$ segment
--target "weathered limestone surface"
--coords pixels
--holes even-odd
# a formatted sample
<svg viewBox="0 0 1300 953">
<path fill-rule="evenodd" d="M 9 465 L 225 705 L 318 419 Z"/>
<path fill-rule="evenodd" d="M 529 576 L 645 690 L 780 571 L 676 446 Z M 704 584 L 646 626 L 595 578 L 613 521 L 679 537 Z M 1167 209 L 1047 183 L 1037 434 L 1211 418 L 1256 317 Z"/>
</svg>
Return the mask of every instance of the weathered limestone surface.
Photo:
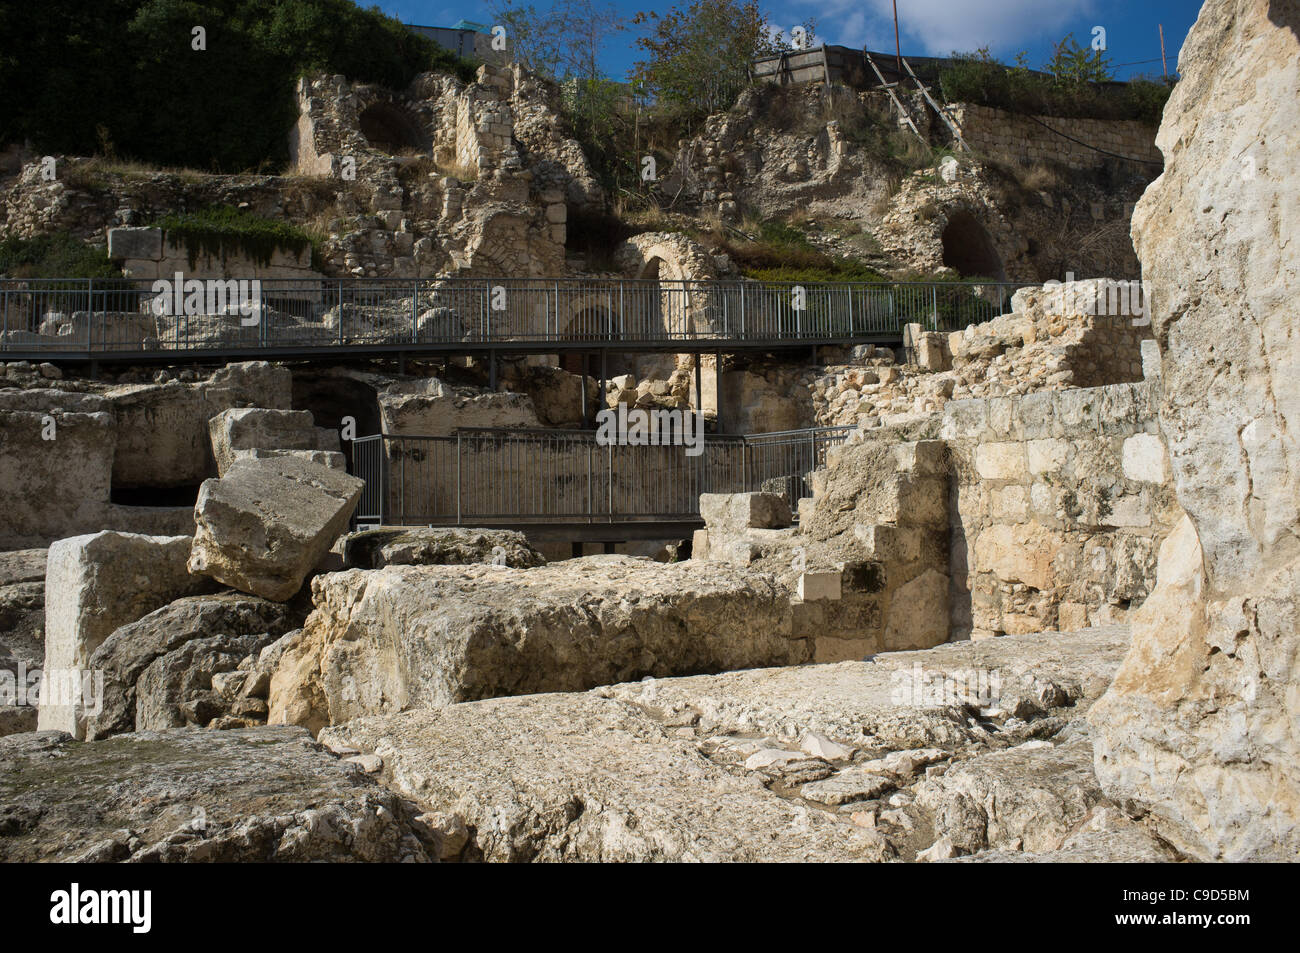
<svg viewBox="0 0 1300 953">
<path fill-rule="evenodd" d="M 237 592 L 181 598 L 115 630 L 92 655 L 89 667 L 104 674 L 102 710 L 87 719 L 86 740 L 94 740 L 129 731 L 210 724 L 223 716 L 265 718 L 265 702 L 250 702 L 232 713 L 230 704 L 213 691 L 214 675 L 235 671 L 243 660 L 261 650 L 301 621 L 301 616 L 284 605 Z"/>
<path fill-rule="evenodd" d="M 42 668 L 44 657 L 44 582 L 47 551 L 43 548 L 0 552 L 0 736 L 18 732 L 35 730 L 37 717 L 35 675 Z"/>
<path fill-rule="evenodd" d="M 221 479 L 204 481 L 195 507 L 196 531 L 189 559 L 189 571 L 204 574 L 236 589 L 277 601 L 286 601 L 300 589 L 305 578 L 345 528 L 365 486 L 363 481 L 334 469 L 291 457 L 236 460 Z"/>
<path fill-rule="evenodd" d="M 1051 855 L 1090 831 L 1102 845 L 1119 824 L 1098 824 L 1099 811 L 1113 810 L 1090 775 L 1083 713 L 1109 682 L 1128 641 L 1123 628 L 1050 636 L 1024 636 L 876 656 L 873 660 L 632 682 L 588 691 L 472 701 L 444 708 L 365 716 L 322 731 L 322 741 L 379 755 L 384 783 L 438 817 L 442 828 L 465 833 L 453 856 L 462 860 L 909 860 L 947 836 L 950 856 L 994 844 L 1029 861 Z M 1121 821 L 1133 843 L 1144 837 L 1151 859 L 1167 859 L 1150 836 Z M 974 674 L 1002 676 L 979 689 Z"/>
<path fill-rule="evenodd" d="M 1300 96 L 1300 6 L 1277 0 L 1207 0 L 1183 48 L 1178 83 L 1156 140 L 1166 158 L 1166 172 L 1148 189 L 1134 216 L 1133 235 L 1146 278 L 1156 290 L 1155 329 L 1162 350 L 1160 428 L 1168 446 L 1177 496 L 1189 519 L 1162 547 L 1157 588 L 1135 620 L 1134 644 L 1111 689 L 1093 713 L 1098 732 L 1096 771 L 1109 796 L 1152 814 L 1162 834 L 1189 853 L 1206 860 L 1295 860 L 1300 854 L 1300 615 L 1300 345 L 1294 304 L 1300 287 L 1300 256 L 1293 236 L 1300 217 Z"/>
<path fill-rule="evenodd" d="M 791 638 L 786 592 L 767 575 L 712 566 L 704 573 L 696 564 L 664 564 L 613 555 L 587 557 L 527 570 L 493 566 L 397 566 L 374 571 L 352 570 L 316 577 L 312 585 L 316 609 L 306 622 L 302 643 L 286 655 L 272 682 L 270 722 L 279 723 L 288 717 L 314 728 L 366 714 L 439 707 L 470 699 L 535 692 L 574 691 L 617 680 L 803 662 L 809 657 L 805 641 Z"/>
<path fill-rule="evenodd" d="M 0 485 L 5 486 L 5 504 L 0 514 L 0 546 L 13 547 L 45 546 L 53 539 L 86 531 L 97 523 L 108 504 L 117 430 L 113 416 L 105 410 L 102 399 L 55 391 L 39 391 L 39 401 L 27 393 L 0 390 Z"/>
<path fill-rule="evenodd" d="M 192 540 L 188 537 L 155 537 L 109 531 L 55 541 L 49 549 L 45 583 L 45 687 L 49 687 L 52 673 L 62 673 L 82 685 L 81 673 L 89 670 L 94 651 L 118 628 L 180 597 L 211 589 L 210 580 L 190 575 L 185 566 Z M 65 704 L 50 704 L 49 693 L 40 708 L 38 723 L 41 730 L 64 730 L 78 738 L 85 736 L 86 710 L 94 706 L 95 699 L 61 697 Z"/>
<path fill-rule="evenodd" d="M 217 415 L 209 421 L 209 432 L 218 475 L 222 476 L 235 460 L 254 451 L 320 451 L 338 454 L 340 446 L 337 432 L 326 428 L 316 428 L 311 412 L 257 408 L 232 408 Z"/>
<path fill-rule="evenodd" d="M 994 634 L 1075 629 L 1125 620 L 1131 607 L 1140 605 L 1154 586 L 1158 545 L 1179 518 L 1164 449 L 1156 433 L 1158 388 L 1149 382 L 987 399 L 952 401 L 945 406 L 941 434 L 947 442 L 952 467 L 951 600 L 953 633 L 981 638 Z"/>
<path fill-rule="evenodd" d="M 537 428 L 539 424 L 531 399 L 521 394 L 501 393 L 471 388 L 455 388 L 435 378 L 429 378 L 414 385 L 394 386 L 379 395 L 379 402 L 383 432 L 387 434 L 406 434 L 424 436 L 448 436 L 458 427 L 510 427 Z"/>
<path fill-rule="evenodd" d="M 325 751 L 298 728 L 262 728 L 219 732 L 193 729 L 132 733 L 93 743 L 79 743 L 58 732 L 27 733 L 0 739 L 0 818 L 4 819 L 4 837 L 0 837 L 0 860 L 8 862 L 57 861 L 110 862 L 425 861 L 436 855 L 439 837 L 406 801 L 376 786 L 358 766 Z"/>
<path fill-rule="evenodd" d="M 342 556 L 345 568 L 380 569 L 388 566 L 487 563 L 515 568 L 527 568 L 544 564 L 546 559 L 531 546 L 523 533 L 507 530 L 489 530 L 454 528 L 411 528 L 361 530 L 343 536 L 334 547 Z"/>
<path fill-rule="evenodd" d="M 292 397 L 292 376 L 289 369 L 262 362 L 247 362 L 223 366 L 206 381 L 187 384 L 176 381 L 159 384 L 123 385 L 109 390 L 106 395 L 117 423 L 112 475 L 115 485 L 137 487 L 164 487 L 196 484 L 216 472 L 209 435 L 209 420 L 226 409 L 237 407 L 289 409 Z"/>
<path fill-rule="evenodd" d="M 753 492 L 729 494 L 705 493 L 700 495 L 700 513 L 708 528 L 719 536 L 729 534 L 742 534 L 750 528 L 767 529 L 777 529 L 791 526 L 792 516 L 789 505 L 783 497 L 773 493 Z"/>
</svg>

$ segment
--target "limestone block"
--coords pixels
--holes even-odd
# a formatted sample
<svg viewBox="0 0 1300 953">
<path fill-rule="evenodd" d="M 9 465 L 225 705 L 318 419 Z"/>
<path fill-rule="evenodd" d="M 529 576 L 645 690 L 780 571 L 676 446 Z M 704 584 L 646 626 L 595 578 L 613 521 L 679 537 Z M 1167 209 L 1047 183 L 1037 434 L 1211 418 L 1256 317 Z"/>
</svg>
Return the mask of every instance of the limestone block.
<svg viewBox="0 0 1300 953">
<path fill-rule="evenodd" d="M 212 587 L 210 581 L 190 575 L 185 566 L 192 540 L 187 536 L 159 537 L 109 531 L 57 540 L 49 548 L 45 583 L 45 667 L 51 690 L 39 708 L 39 730 L 62 730 L 84 739 L 87 714 L 95 714 L 96 699 L 76 696 L 55 688 L 55 678 L 61 686 L 89 684 L 83 676 L 96 649 L 115 629 L 183 596 L 200 593 Z"/>
<path fill-rule="evenodd" d="M 975 450 L 975 468 L 981 478 L 988 480 L 1004 480 L 1027 481 L 1029 474 L 1025 444 L 1020 442 L 981 443 Z"/>
<path fill-rule="evenodd" d="M 1069 459 L 1071 454 L 1071 446 L 1067 441 L 1057 438 L 1029 440 L 1026 445 L 1029 473 L 1034 476 L 1038 476 L 1059 472 Z"/>
<path fill-rule="evenodd" d="M 108 257 L 114 259 L 137 259 L 151 261 L 158 261 L 163 257 L 162 242 L 162 230 L 158 228 L 138 227 L 119 227 L 107 229 Z"/>
<path fill-rule="evenodd" d="M 792 515 L 785 498 L 773 493 L 754 492 L 733 494 L 700 494 L 700 513 L 708 528 L 722 534 L 738 534 L 750 528 L 783 528 L 791 525 Z"/>
<path fill-rule="evenodd" d="M 838 570 L 833 572 L 805 572 L 800 574 L 797 584 L 798 597 L 805 602 L 828 600 L 839 600 L 841 596 L 841 574 Z"/>
<path fill-rule="evenodd" d="M 1122 457 L 1123 472 L 1128 479 L 1164 485 L 1170 482 L 1171 474 L 1167 455 L 1161 438 L 1153 434 L 1137 434 L 1126 439 L 1123 444 Z"/>
<path fill-rule="evenodd" d="M 365 482 L 337 470 L 289 457 L 235 460 L 222 478 L 203 482 L 195 508 L 196 532 L 189 560 L 190 571 L 205 574 L 229 586 L 276 601 L 291 598 L 343 530 L 359 500 Z"/>
<path fill-rule="evenodd" d="M 242 450 L 286 450 L 339 452 L 340 446 L 337 431 L 315 427 L 311 412 L 260 408 L 232 408 L 222 412 L 209 420 L 209 433 L 219 476 L 223 475 Z"/>
</svg>

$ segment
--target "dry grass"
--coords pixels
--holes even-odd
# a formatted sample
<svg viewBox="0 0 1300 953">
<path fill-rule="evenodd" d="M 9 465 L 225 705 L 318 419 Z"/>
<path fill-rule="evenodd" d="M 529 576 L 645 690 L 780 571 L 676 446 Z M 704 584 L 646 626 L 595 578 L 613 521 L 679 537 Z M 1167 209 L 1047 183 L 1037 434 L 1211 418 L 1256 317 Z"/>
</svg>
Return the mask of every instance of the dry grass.
<svg viewBox="0 0 1300 953">
<path fill-rule="evenodd" d="M 1059 188 L 1061 184 L 1061 178 L 1054 168 L 1041 161 L 1028 166 L 1018 165 L 1013 169 L 1013 173 L 1021 186 L 1029 191 L 1044 191 Z"/>
</svg>

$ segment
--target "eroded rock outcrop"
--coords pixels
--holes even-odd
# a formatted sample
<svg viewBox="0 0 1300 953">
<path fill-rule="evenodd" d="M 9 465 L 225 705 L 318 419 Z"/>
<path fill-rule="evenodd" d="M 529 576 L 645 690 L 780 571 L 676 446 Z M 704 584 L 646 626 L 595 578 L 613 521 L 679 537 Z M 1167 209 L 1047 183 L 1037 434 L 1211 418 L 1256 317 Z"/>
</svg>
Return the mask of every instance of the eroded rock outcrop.
<svg viewBox="0 0 1300 953">
<path fill-rule="evenodd" d="M 1092 712 L 1098 731 L 1096 770 L 1108 795 L 1152 816 L 1166 838 L 1202 860 L 1295 860 L 1300 851 L 1300 672 L 1297 649 L 1300 627 L 1300 384 L 1300 346 L 1295 309 L 1300 261 L 1294 237 L 1300 206 L 1295 184 L 1300 175 L 1300 7 L 1287 0 L 1207 0 L 1181 52 L 1181 79 L 1168 105 L 1157 141 L 1166 159 L 1166 173 L 1147 191 L 1134 216 L 1133 239 L 1156 297 L 1155 326 L 1163 351 L 1161 429 L 1170 452 L 1176 493 L 1189 518 L 1162 547 L 1157 588 L 1135 620 L 1134 643 L 1109 692 Z"/>
<path fill-rule="evenodd" d="M 406 800 L 376 786 L 359 767 L 320 748 L 301 728 L 258 729 L 221 732 L 187 729 L 135 733 L 93 743 L 77 743 L 61 732 L 27 733 L 0 739 L 0 861 L 163 862 L 428 861 L 437 851 L 438 837 Z"/>
<path fill-rule="evenodd" d="M 996 852 L 996 859 L 1048 860 L 1082 850 L 1102 851 L 1117 838 L 1128 855 L 1156 861 L 1175 856 L 1145 829 L 1119 817 L 1092 779 L 1084 713 L 1109 682 L 1128 642 L 1125 630 L 1113 628 L 1056 636 L 1023 636 L 876 656 L 873 660 L 632 682 L 589 691 L 473 701 L 442 708 L 362 717 L 323 731 L 320 738 L 335 749 L 372 753 L 382 764 L 383 783 L 420 804 L 441 830 L 460 834 L 447 854 L 458 860 L 611 861 L 756 860 L 887 861 Z"/>
</svg>

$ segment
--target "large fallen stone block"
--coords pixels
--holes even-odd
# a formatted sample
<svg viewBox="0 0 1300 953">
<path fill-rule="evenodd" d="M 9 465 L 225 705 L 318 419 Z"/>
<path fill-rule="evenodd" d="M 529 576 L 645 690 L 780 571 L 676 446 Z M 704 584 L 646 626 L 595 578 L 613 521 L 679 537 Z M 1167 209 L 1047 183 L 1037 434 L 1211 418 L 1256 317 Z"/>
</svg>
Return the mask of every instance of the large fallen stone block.
<svg viewBox="0 0 1300 953">
<path fill-rule="evenodd" d="M 190 572 L 205 574 L 233 588 L 276 601 L 286 601 L 300 589 L 305 578 L 345 528 L 365 486 L 363 481 L 337 470 L 290 457 L 236 460 L 221 478 L 203 482 L 195 508 L 196 532 L 189 560 Z"/>
<path fill-rule="evenodd" d="M 93 654 L 114 630 L 178 598 L 212 589 L 211 580 L 191 576 L 186 567 L 191 541 L 189 537 L 156 537 L 110 531 L 58 540 L 49 548 L 45 584 L 45 669 L 38 723 L 42 730 L 60 730 L 84 738 L 87 714 L 99 706 L 102 674 L 96 675 L 91 664 Z"/>
<path fill-rule="evenodd" d="M 302 619 L 283 604 L 230 592 L 179 599 L 115 630 L 95 651 L 89 666 L 103 675 L 103 697 L 99 712 L 87 718 L 86 740 L 95 740 L 119 733 L 193 725 L 204 726 L 223 715 L 250 715 L 257 703 L 249 702 L 249 711 L 229 712 L 229 704 L 213 691 L 213 676 L 234 670 L 243 661 L 287 632 Z"/>
<path fill-rule="evenodd" d="M 361 530 L 344 536 L 334 548 L 341 553 L 345 568 L 377 569 L 400 565 L 457 565 L 484 563 L 515 568 L 526 568 L 543 565 L 546 559 L 529 543 L 524 533 L 511 530 L 413 527 L 407 528 Z"/>
<path fill-rule="evenodd" d="M 338 453 L 340 446 L 337 431 L 315 427 L 312 412 L 259 408 L 231 408 L 213 417 L 209 422 L 211 444 L 219 475 L 223 475 L 234 461 L 249 451 L 321 451 Z"/>
<path fill-rule="evenodd" d="M 534 692 L 576 690 L 619 680 L 804 662 L 810 657 L 806 641 L 789 638 L 788 593 L 767 575 L 723 567 L 657 563 L 620 556 L 595 556 L 524 570 L 489 565 L 394 567 L 373 571 L 351 570 L 317 577 L 312 583 L 316 608 L 304 627 L 304 644 L 277 671 L 271 689 L 271 723 L 278 723 L 290 711 L 298 711 L 297 720 L 314 728 L 360 715 L 412 708 L 436 708 L 467 699 Z M 303 698 L 324 698 L 327 710 L 304 713 Z"/>
<path fill-rule="evenodd" d="M 0 817 L 5 819 L 0 861 L 187 862 L 427 861 L 440 843 L 409 802 L 375 785 L 357 766 L 321 748 L 300 728 L 224 730 L 186 729 L 134 733 L 92 743 L 79 743 L 58 732 L 29 733 L 0 739 Z"/>
</svg>

